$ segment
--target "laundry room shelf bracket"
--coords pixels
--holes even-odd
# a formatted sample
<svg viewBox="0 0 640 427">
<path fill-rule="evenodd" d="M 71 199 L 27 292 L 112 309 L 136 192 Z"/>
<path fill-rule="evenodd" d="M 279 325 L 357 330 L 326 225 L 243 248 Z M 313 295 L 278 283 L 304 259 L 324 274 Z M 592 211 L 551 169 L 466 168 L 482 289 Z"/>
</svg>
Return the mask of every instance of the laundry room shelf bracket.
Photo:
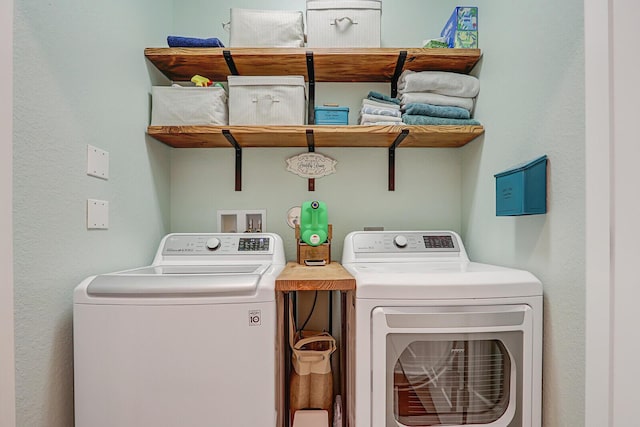
<svg viewBox="0 0 640 427">
<path fill-rule="evenodd" d="M 315 80 L 314 57 L 312 51 L 306 51 L 306 60 L 308 80 L 308 94 L 309 98 L 308 103 L 308 124 L 312 125 L 315 124 L 314 108 L 315 104 Z"/>
<path fill-rule="evenodd" d="M 401 133 L 398 135 L 393 143 L 389 148 L 388 165 L 389 174 L 388 179 L 388 191 L 395 191 L 395 150 L 408 135 L 409 133 L 409 129 L 403 129 Z"/>
<path fill-rule="evenodd" d="M 307 129 L 306 131 L 306 135 L 308 150 L 311 153 L 315 152 L 315 143 L 313 129 Z M 313 178 L 309 178 L 308 181 L 308 191 L 315 191 L 315 179 Z"/>
<path fill-rule="evenodd" d="M 225 137 L 235 149 L 235 191 L 242 191 L 242 149 L 234 137 L 228 129 L 223 129 L 222 133 Z"/>
<path fill-rule="evenodd" d="M 405 62 L 407 57 L 407 50 L 403 50 L 399 52 L 397 61 L 393 76 L 391 82 L 391 97 L 394 98 L 397 96 L 397 92 L 398 88 L 397 89 L 398 81 L 400 76 L 403 71 Z"/>
<path fill-rule="evenodd" d="M 229 72 L 233 75 L 239 75 L 239 74 L 231 53 L 228 49 L 223 51 L 223 56 L 226 63 L 229 69 Z"/>
</svg>

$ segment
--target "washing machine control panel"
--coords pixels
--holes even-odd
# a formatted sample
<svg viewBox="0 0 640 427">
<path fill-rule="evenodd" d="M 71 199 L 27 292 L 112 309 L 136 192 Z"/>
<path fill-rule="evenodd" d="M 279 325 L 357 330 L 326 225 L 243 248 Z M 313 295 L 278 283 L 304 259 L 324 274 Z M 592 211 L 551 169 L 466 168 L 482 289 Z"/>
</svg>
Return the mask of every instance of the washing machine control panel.
<svg viewBox="0 0 640 427">
<path fill-rule="evenodd" d="M 389 253 L 408 252 L 412 253 L 431 252 L 443 252 L 447 253 L 456 252 L 460 252 L 460 247 L 457 238 L 454 234 L 447 232 L 366 232 L 357 234 L 353 237 L 354 251 L 362 253 Z"/>
<path fill-rule="evenodd" d="M 177 235 L 169 236 L 166 240 L 162 250 L 162 256 L 176 256 L 185 255 L 189 256 L 198 255 L 204 255 L 213 256 L 218 254 L 225 255 L 233 254 L 237 255 L 248 254 L 271 254 L 273 250 L 272 236 L 257 234 L 233 234 L 201 235 L 181 234 Z"/>
</svg>

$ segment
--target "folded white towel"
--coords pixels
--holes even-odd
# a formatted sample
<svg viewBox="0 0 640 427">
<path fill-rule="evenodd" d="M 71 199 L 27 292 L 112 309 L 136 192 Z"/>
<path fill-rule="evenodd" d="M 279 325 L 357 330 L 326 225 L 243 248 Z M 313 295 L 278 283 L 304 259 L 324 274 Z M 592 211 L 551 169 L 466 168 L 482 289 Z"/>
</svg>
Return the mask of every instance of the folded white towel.
<svg viewBox="0 0 640 427">
<path fill-rule="evenodd" d="M 402 94 L 410 92 L 429 92 L 438 93 L 444 95 L 471 98 L 476 97 L 479 92 L 479 81 L 476 77 L 468 75 L 450 72 L 432 71 L 426 71 L 416 72 L 409 70 L 405 70 L 401 75 L 398 82 L 398 92 Z"/>
<path fill-rule="evenodd" d="M 464 108 L 470 111 L 473 111 L 474 101 L 472 98 L 467 98 L 448 96 L 434 93 L 424 92 L 409 92 L 400 96 L 401 104 L 403 106 L 412 103 L 423 103 L 442 106 L 451 106 Z"/>
<path fill-rule="evenodd" d="M 362 102 L 362 105 L 368 105 L 381 108 L 385 108 L 395 110 L 399 110 L 400 106 L 396 104 L 388 103 L 378 102 L 374 100 L 364 98 Z"/>
<path fill-rule="evenodd" d="M 401 117 L 402 113 L 399 109 L 390 109 L 372 106 L 370 105 L 363 105 L 361 109 L 361 114 L 375 114 L 384 116 Z"/>
<path fill-rule="evenodd" d="M 360 117 L 360 122 L 382 122 L 401 123 L 402 121 L 401 117 L 396 117 L 379 115 L 375 114 L 362 114 Z"/>
</svg>

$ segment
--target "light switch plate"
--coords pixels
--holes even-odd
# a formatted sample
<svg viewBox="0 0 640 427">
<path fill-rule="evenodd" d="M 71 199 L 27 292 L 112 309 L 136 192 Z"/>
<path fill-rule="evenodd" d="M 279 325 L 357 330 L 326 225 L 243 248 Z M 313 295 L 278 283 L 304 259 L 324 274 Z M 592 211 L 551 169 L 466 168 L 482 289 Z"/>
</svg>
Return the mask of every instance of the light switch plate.
<svg viewBox="0 0 640 427">
<path fill-rule="evenodd" d="M 108 201 L 99 200 L 93 199 L 87 199 L 87 229 L 109 229 L 109 205 Z"/>
<path fill-rule="evenodd" d="M 109 153 L 96 147 L 87 144 L 87 173 L 88 175 L 107 180 L 109 177 Z"/>
</svg>

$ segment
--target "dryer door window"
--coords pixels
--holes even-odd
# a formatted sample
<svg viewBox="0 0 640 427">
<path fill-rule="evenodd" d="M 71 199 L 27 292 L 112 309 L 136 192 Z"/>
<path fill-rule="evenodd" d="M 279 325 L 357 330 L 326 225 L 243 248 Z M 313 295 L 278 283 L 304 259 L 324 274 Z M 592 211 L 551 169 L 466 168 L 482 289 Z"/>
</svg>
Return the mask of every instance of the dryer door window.
<svg viewBox="0 0 640 427">
<path fill-rule="evenodd" d="M 372 427 L 404 426 L 419 427 L 446 426 L 462 426 L 513 427 L 522 425 L 523 411 L 529 411 L 523 404 L 523 392 L 529 397 L 531 360 L 523 355 L 530 354 L 532 324 L 530 307 L 525 305 L 497 306 L 377 307 L 372 312 L 372 384 L 371 403 Z"/>
<path fill-rule="evenodd" d="M 392 384 L 394 417 L 400 425 L 411 426 L 430 426 L 482 424 L 490 424 L 500 419 L 508 409 L 511 383 L 511 359 L 503 343 L 495 340 L 453 340 L 441 341 L 417 340 L 408 344 L 395 359 Z M 395 353 L 394 336 L 389 334 L 388 339 L 390 352 Z"/>
</svg>

